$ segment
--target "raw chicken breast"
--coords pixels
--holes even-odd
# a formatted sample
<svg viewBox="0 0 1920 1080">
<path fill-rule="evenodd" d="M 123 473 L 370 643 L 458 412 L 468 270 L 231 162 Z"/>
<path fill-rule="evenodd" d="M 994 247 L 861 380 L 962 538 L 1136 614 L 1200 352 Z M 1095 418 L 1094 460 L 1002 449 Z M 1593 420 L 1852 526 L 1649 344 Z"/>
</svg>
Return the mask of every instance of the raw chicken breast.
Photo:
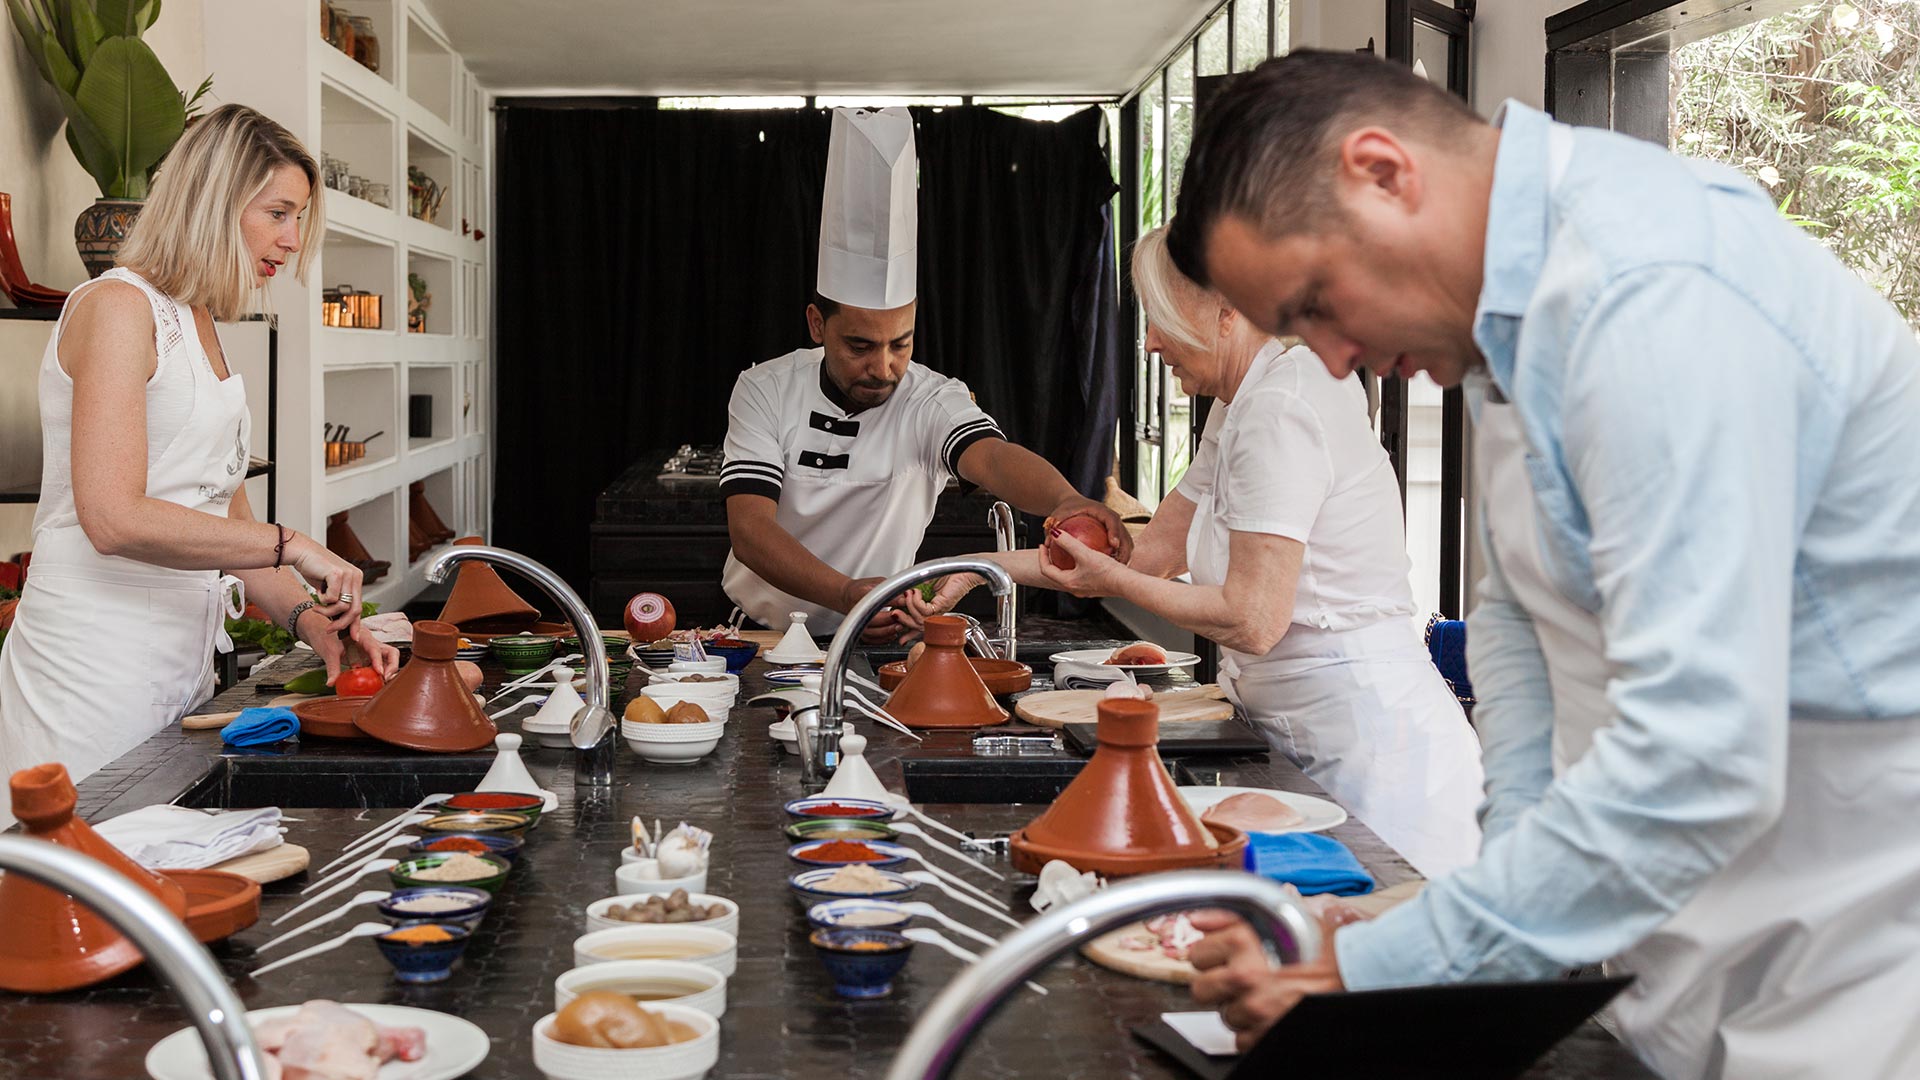
<svg viewBox="0 0 1920 1080">
<path fill-rule="evenodd" d="M 1220 823 L 1251 832 L 1275 832 L 1296 827 L 1306 820 L 1299 812 L 1280 800 L 1269 795 L 1247 792 L 1231 796 L 1209 808 L 1202 816 L 1203 821 Z"/>
<path fill-rule="evenodd" d="M 374 1080 L 382 1065 L 391 1060 L 418 1061 L 426 1054 L 425 1032 L 418 1027 L 384 1028 L 332 1000 L 307 1001 L 293 1016 L 264 1022 L 255 1027 L 255 1036 L 268 1056 L 269 1077 L 281 1080 Z"/>
</svg>

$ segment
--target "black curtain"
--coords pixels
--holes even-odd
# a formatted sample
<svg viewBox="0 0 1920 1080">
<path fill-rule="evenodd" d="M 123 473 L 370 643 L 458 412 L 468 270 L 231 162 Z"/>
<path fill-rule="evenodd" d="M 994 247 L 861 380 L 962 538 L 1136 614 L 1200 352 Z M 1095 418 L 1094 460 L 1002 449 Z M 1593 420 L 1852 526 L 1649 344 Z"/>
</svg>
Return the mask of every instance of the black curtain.
<svg viewBox="0 0 1920 1080">
<path fill-rule="evenodd" d="M 813 287 L 829 119 L 823 110 L 690 111 L 508 105 L 497 112 L 495 248 L 497 408 L 493 539 L 547 563 L 584 592 L 588 578 L 588 530 L 596 495 L 647 451 L 723 440 L 726 403 L 736 374 L 753 364 L 810 344 L 803 313 Z M 1096 108 L 1056 124 L 1027 121 L 982 109 L 915 110 L 921 171 L 918 363 L 963 379 L 1010 437 L 1052 460 L 1081 490 L 1098 495 L 1111 465 L 1121 358 L 1109 201 L 1113 190 Z"/>
</svg>

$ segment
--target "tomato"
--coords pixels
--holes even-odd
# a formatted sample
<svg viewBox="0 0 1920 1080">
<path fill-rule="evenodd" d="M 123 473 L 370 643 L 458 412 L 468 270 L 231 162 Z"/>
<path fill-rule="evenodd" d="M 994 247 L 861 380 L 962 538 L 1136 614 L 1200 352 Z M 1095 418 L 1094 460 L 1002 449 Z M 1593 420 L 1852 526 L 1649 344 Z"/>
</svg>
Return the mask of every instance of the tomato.
<svg viewBox="0 0 1920 1080">
<path fill-rule="evenodd" d="M 341 696 L 371 696 L 384 687 L 384 681 L 377 671 L 369 667 L 359 667 L 345 670 L 339 676 L 334 685 L 335 692 Z"/>
</svg>

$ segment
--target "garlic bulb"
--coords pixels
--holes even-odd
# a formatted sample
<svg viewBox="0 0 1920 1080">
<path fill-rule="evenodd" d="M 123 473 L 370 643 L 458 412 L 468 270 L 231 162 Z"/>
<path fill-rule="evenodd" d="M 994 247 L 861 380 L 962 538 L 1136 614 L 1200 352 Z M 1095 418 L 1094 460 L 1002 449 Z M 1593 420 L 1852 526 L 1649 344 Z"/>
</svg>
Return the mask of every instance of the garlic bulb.
<svg viewBox="0 0 1920 1080">
<path fill-rule="evenodd" d="M 662 877 L 670 879 L 692 876 L 706 869 L 708 865 L 708 849 L 712 839 L 712 833 L 682 822 L 659 840 L 656 851 Z"/>
</svg>

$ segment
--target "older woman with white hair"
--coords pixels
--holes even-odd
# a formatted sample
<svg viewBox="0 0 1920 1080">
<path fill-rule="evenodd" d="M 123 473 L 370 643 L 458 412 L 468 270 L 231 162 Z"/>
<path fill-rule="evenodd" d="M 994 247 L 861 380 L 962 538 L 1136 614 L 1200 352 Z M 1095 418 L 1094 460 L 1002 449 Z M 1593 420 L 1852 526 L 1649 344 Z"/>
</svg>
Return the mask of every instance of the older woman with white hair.
<svg viewBox="0 0 1920 1080">
<path fill-rule="evenodd" d="M 1479 837 L 1474 815 L 1483 784 L 1478 743 L 1456 700 L 1429 659 L 1415 629 L 1398 487 L 1389 460 L 1368 424 L 1363 390 L 1354 379 L 1335 380 L 1312 352 L 1263 335 L 1219 296 L 1182 276 L 1167 253 L 1163 230 L 1153 230 L 1136 244 L 1132 273 L 1149 321 L 1146 342 L 1192 394 L 1216 397 L 1198 453 L 1177 488 L 1163 500 L 1125 564 L 1056 533 L 1078 565 L 1063 571 L 1031 551 L 1011 553 L 1003 560 L 1021 581 L 1087 596 L 1120 596 L 1222 646 L 1221 684 L 1279 752 L 1298 765 L 1430 878 L 1475 861 Z"/>
</svg>

